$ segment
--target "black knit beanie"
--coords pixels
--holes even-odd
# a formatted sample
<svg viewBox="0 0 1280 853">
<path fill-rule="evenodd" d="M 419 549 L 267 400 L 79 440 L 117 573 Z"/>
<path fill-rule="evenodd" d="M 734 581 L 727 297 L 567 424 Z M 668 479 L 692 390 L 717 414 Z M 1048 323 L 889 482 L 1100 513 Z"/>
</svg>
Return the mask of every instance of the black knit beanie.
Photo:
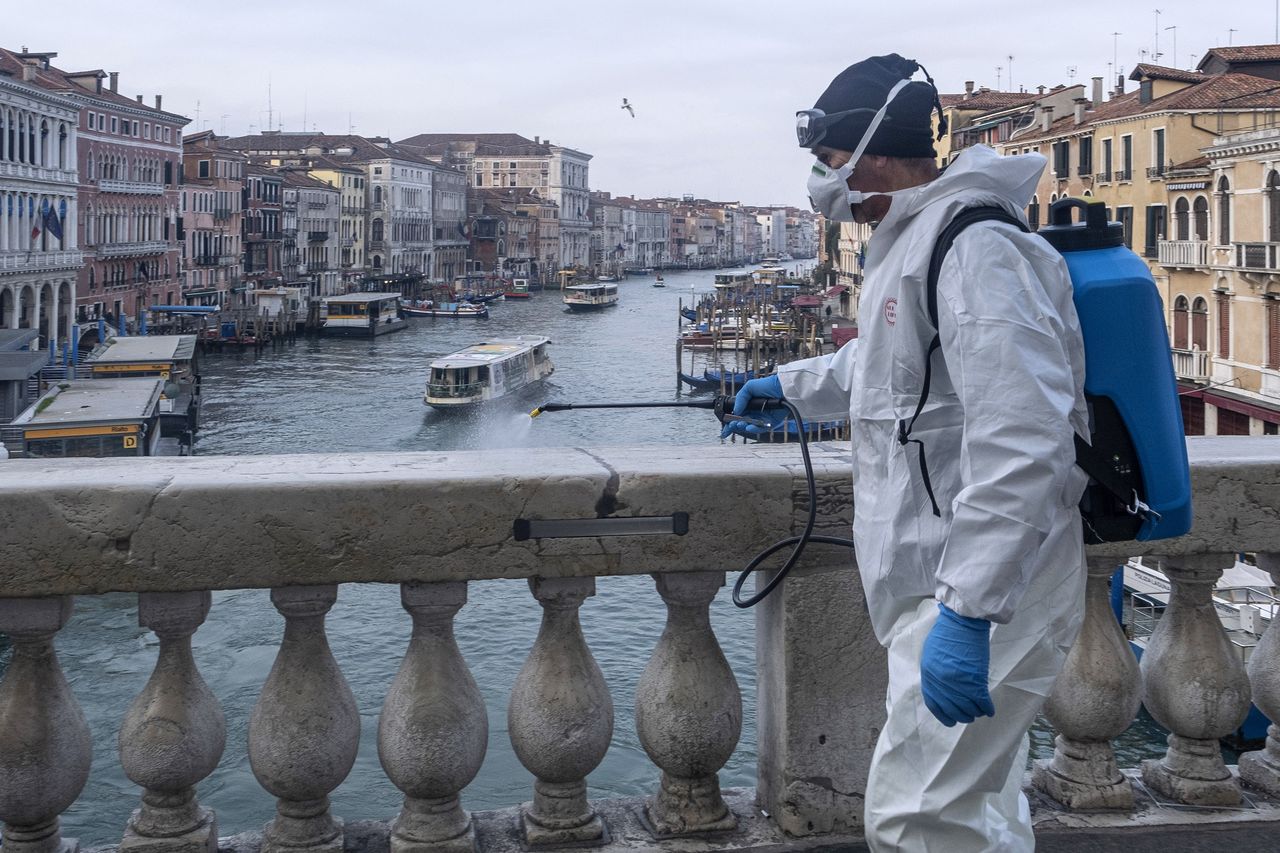
<svg viewBox="0 0 1280 853">
<path fill-rule="evenodd" d="M 870 108 L 873 112 L 857 113 L 840 120 L 828 129 L 820 144 L 842 150 L 853 151 L 869 126 L 876 110 L 882 106 L 891 88 L 902 79 L 910 78 L 920 66 L 914 61 L 895 54 L 869 58 L 850 66 L 837 76 L 813 105 L 828 114 L 856 108 Z M 897 94 L 865 151 L 869 154 L 906 158 L 936 157 L 933 144 L 932 113 L 939 101 L 933 82 L 913 81 Z"/>
</svg>

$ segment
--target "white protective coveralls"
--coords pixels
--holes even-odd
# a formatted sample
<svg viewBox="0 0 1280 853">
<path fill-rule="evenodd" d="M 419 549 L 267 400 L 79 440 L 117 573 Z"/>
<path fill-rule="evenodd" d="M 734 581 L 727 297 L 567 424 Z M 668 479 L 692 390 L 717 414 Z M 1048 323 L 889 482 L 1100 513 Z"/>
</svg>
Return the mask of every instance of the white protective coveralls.
<svg viewBox="0 0 1280 853">
<path fill-rule="evenodd" d="M 930 397 L 911 434 L 922 443 L 941 517 L 935 517 L 919 469 L 919 446 L 897 442 L 897 421 L 911 418 L 920 397 L 925 356 L 933 331 L 927 310 L 926 279 L 931 253 L 940 233 L 964 207 L 997 204 L 1020 218 L 1046 162 L 1040 155 L 1001 157 L 987 147 L 966 148 L 935 182 L 894 194 L 891 208 L 867 245 L 857 339 L 832 355 L 794 362 L 778 369 L 783 392 L 807 420 L 829 420 L 850 414 L 854 457 L 855 537 L 858 564 L 876 636 L 889 652 L 888 717 L 874 751 L 865 799 L 868 842 L 872 850 L 941 853 L 1032 851 L 1028 805 L 1020 789 L 1027 757 L 1027 731 L 1052 686 L 1082 622 L 1085 567 L 1078 502 L 1088 477 L 1074 465 L 1073 430 L 1087 436 L 1083 345 L 1065 262 L 1043 239 L 1002 223 L 980 222 L 961 232 L 942 265 L 937 288 L 941 352 L 934 354 Z M 936 600 L 964 616 L 992 620 L 989 684 L 996 715 L 947 729 L 926 709 L 920 691 L 922 645 L 937 616 Z"/>
</svg>

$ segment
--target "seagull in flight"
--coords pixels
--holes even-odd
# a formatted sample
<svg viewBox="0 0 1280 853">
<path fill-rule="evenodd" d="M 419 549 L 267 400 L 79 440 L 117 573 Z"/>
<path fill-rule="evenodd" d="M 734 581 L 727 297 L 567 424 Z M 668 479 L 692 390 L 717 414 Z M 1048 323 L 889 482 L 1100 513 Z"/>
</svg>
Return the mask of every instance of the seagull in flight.
<svg viewBox="0 0 1280 853">
<path fill-rule="evenodd" d="M 624 97 L 622 101 L 621 109 L 627 110 L 633 119 L 635 116 L 633 105 L 629 103 L 628 99 Z"/>
</svg>

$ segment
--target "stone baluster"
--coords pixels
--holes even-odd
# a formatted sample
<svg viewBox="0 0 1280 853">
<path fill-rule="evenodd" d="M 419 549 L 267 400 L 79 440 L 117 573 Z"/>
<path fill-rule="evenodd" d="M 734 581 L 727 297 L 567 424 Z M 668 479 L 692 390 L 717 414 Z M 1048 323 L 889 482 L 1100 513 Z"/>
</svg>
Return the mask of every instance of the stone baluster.
<svg viewBox="0 0 1280 853">
<path fill-rule="evenodd" d="M 1254 649 L 1247 668 L 1252 688 L 1253 703 L 1273 722 L 1269 727 L 1264 749 L 1243 754 L 1239 759 L 1239 775 L 1245 783 L 1274 797 L 1280 797 L 1280 725 L 1273 721 L 1280 721 L 1280 625 L 1280 612 L 1275 608 L 1268 608 L 1267 613 L 1271 622 Z M 1271 575 L 1273 584 L 1280 586 L 1280 554 L 1263 553 L 1258 555 L 1258 565 Z"/>
<path fill-rule="evenodd" d="M 1249 710 L 1250 690 L 1246 672 L 1220 621 L 1212 602 L 1212 587 L 1233 559 L 1228 553 L 1162 559 L 1161 568 L 1173 587 L 1170 601 L 1150 638 L 1140 666 L 1144 684 L 1143 702 L 1155 720 L 1170 731 L 1165 757 L 1142 762 L 1143 782 L 1160 793 L 1182 803 L 1207 806 L 1228 806 L 1240 803 L 1240 788 L 1221 757 L 1218 739 L 1233 732 L 1242 723 Z"/>
<path fill-rule="evenodd" d="M 554 846 L 595 841 L 606 838 L 605 824 L 587 802 L 585 779 L 606 755 L 613 731 L 613 704 L 605 680 L 584 639 L 578 614 L 584 599 L 595 594 L 595 578 L 529 579 L 531 592 L 544 608 L 540 632 L 513 687 L 508 712 L 509 731 L 514 749 L 522 764 L 536 776 L 533 800 L 521 810 L 525 841 L 531 845 Z"/>
<path fill-rule="evenodd" d="M 31 599 L 0 599 L 0 632 L 11 637 L 14 653 L 0 686 L 0 820 L 4 823 L 0 841 L 5 853 L 73 853 L 79 848 L 77 841 L 60 837 L 59 815 L 75 802 L 87 781 L 92 757 L 91 735 L 82 711 L 61 671 L 52 640 L 72 614 L 72 600 L 69 596 Z"/>
<path fill-rule="evenodd" d="M 739 687 L 711 628 L 708 607 L 725 581 L 723 572 L 655 574 L 656 586 L 669 611 L 665 629 L 637 685 L 636 722 L 641 744 L 652 761 L 662 770 L 660 790 L 647 802 L 644 813 L 654 834 L 659 837 L 734 829 L 737 820 L 722 799 L 717 773 L 733 753 L 741 732 L 742 708 Z"/>
<path fill-rule="evenodd" d="M 413 631 L 405 657 L 384 702 L 378 730 L 378 749 L 381 763 L 390 780 L 405 794 L 404 804 L 391 829 L 390 848 L 393 853 L 468 853 L 476 848 L 476 835 L 470 816 L 461 806 L 458 793 L 472 781 L 482 765 L 487 746 L 488 724 L 483 698 L 454 640 L 454 617 L 467 600 L 466 582 L 408 583 L 401 585 L 402 603 L 413 619 Z"/>
<path fill-rule="evenodd" d="M 214 812 L 198 805 L 194 786 L 215 769 L 225 747 L 226 725 L 220 705 L 200 675 L 192 654 L 191 637 L 209 614 L 211 592 L 140 593 L 138 623 L 155 632 L 160 642 L 157 662 L 150 679 L 127 711 L 119 735 L 119 753 L 125 774 L 144 789 L 140 809 L 134 811 L 119 849 L 125 853 L 216 853 L 218 837 Z"/>
<path fill-rule="evenodd" d="M 1125 731 L 1136 716 L 1141 700 L 1141 683 L 1138 661 L 1114 614 L 1109 597 L 1109 580 L 1117 564 L 1114 559 L 1090 558 L 1088 571 L 1085 618 L 1080 632 L 1043 710 L 1057 732 L 1053 760 L 1037 762 L 1033 774 L 1034 786 L 1068 808 L 1084 810 L 1131 809 L 1134 804 L 1132 787 L 1119 769 L 1111 741 Z"/>
<path fill-rule="evenodd" d="M 251 767 L 260 785 L 277 798 L 277 815 L 265 828 L 261 853 L 296 853 L 300 850 L 341 853 L 343 845 L 342 821 L 331 816 L 328 795 L 344 780 L 353 765 L 358 749 L 360 722 L 356 701 L 330 650 L 325 634 L 324 617 L 337 599 L 337 584 L 277 588 L 271 591 L 271 601 L 286 620 L 282 645 L 249 720 L 248 742 Z"/>
</svg>

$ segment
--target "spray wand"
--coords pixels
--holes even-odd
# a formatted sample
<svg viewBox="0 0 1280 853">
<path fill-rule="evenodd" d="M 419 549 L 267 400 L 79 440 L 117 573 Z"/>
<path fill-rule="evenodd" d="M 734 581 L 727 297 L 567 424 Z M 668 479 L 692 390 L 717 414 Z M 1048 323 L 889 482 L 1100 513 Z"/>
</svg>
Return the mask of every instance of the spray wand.
<svg viewBox="0 0 1280 853">
<path fill-rule="evenodd" d="M 809 542 L 854 548 L 852 539 L 813 534 L 817 509 L 816 483 L 809 452 L 804 422 L 794 404 L 784 399 L 773 401 L 761 399 L 752 401 L 748 410 L 763 413 L 780 406 L 789 414 L 783 418 L 783 425 L 788 417 L 795 420 L 806 478 L 809 508 L 805 526 L 800 535 L 781 539 L 752 558 L 739 574 L 732 591 L 732 601 L 740 608 L 750 608 L 768 596 L 784 579 L 797 562 Z M 733 414 L 735 396 L 718 395 L 711 399 L 671 402 L 546 403 L 533 409 L 529 417 L 535 418 L 546 412 L 569 411 L 579 409 L 673 408 L 691 408 L 712 410 L 721 423 L 739 422 L 772 431 L 777 425 L 756 417 Z M 766 559 L 788 546 L 794 546 L 786 561 L 754 596 L 744 597 L 742 591 L 746 581 Z"/>
</svg>

